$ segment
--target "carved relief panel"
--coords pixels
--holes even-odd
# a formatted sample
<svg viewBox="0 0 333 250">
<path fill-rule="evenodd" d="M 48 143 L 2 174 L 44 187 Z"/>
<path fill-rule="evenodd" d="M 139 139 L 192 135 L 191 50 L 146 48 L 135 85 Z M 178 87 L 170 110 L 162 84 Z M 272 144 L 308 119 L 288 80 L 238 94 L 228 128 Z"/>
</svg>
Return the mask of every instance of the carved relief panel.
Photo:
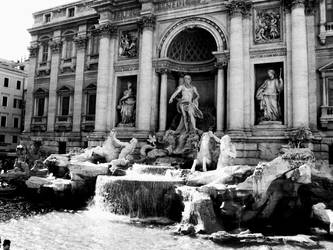
<svg viewBox="0 0 333 250">
<path fill-rule="evenodd" d="M 282 26 L 281 11 L 280 7 L 269 8 L 265 8 L 261 7 L 262 8 L 254 8 L 254 44 L 262 44 L 267 43 L 278 42 L 282 40 Z"/>
<path fill-rule="evenodd" d="M 138 44 L 139 40 L 139 35 L 138 30 L 124 30 L 120 32 L 119 45 L 118 50 L 119 50 L 118 54 L 120 59 L 134 59 L 138 57 L 138 52 L 139 48 Z"/>
</svg>

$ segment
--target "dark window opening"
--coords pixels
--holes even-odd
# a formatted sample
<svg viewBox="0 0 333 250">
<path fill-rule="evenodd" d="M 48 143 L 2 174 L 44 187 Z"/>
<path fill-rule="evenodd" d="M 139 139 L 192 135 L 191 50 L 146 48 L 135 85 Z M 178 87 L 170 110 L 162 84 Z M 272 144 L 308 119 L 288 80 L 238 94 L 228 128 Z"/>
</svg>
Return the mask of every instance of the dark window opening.
<svg viewBox="0 0 333 250">
<path fill-rule="evenodd" d="M 16 89 L 20 90 L 21 88 L 21 81 L 17 81 L 17 84 Z"/>
<path fill-rule="evenodd" d="M 61 154 L 66 154 L 66 142 L 59 142 L 58 147 L 58 153 Z"/>
<path fill-rule="evenodd" d="M 1 134 L 0 137 L 0 142 L 3 143 L 5 142 L 5 135 Z"/>
<path fill-rule="evenodd" d="M 4 78 L 4 87 L 8 87 L 9 83 L 9 79 L 8 78 Z"/>
<path fill-rule="evenodd" d="M 90 94 L 92 95 L 88 95 L 88 113 L 86 114 L 91 115 L 95 115 L 96 101 L 96 95 L 94 94 Z"/>
<path fill-rule="evenodd" d="M 1 122 L 0 123 L 1 127 L 6 127 L 6 116 L 1 116 Z"/>
<path fill-rule="evenodd" d="M 44 114 L 44 100 L 46 99 L 42 98 L 39 98 L 37 101 L 37 116 L 43 116 Z"/>
<path fill-rule="evenodd" d="M 12 139 L 12 143 L 17 143 L 18 141 L 18 137 L 17 136 L 13 136 Z"/>
<path fill-rule="evenodd" d="M 19 118 L 14 118 L 14 128 L 18 128 L 19 126 Z"/>
<path fill-rule="evenodd" d="M 74 17 L 75 13 L 75 8 L 69 8 L 68 11 L 68 17 Z"/>
<path fill-rule="evenodd" d="M 46 23 L 50 22 L 51 18 L 51 14 L 45 14 L 45 21 Z"/>
<path fill-rule="evenodd" d="M 47 45 L 44 43 L 42 49 L 42 62 L 46 62 L 48 59 L 48 49 L 49 49 Z"/>
<path fill-rule="evenodd" d="M 68 96 L 66 96 L 62 98 L 62 106 L 61 115 L 69 115 L 70 98 L 69 96 Z"/>
<path fill-rule="evenodd" d="M 2 102 L 2 106 L 6 107 L 7 106 L 7 102 L 8 98 L 5 96 L 3 96 Z"/>
</svg>

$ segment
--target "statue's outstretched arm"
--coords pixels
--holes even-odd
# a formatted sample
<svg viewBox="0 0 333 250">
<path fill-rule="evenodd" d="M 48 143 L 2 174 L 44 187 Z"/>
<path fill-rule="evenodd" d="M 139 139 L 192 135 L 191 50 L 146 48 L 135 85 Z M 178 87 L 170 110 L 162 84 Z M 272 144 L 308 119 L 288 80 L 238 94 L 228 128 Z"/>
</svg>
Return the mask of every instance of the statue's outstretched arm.
<svg viewBox="0 0 333 250">
<path fill-rule="evenodd" d="M 174 98 L 180 93 L 182 89 L 180 85 L 172 95 L 169 100 L 169 103 L 172 103 Z"/>
<path fill-rule="evenodd" d="M 210 131 L 209 133 L 212 138 L 218 143 L 220 143 L 220 138 L 216 136 L 213 132 Z"/>
</svg>

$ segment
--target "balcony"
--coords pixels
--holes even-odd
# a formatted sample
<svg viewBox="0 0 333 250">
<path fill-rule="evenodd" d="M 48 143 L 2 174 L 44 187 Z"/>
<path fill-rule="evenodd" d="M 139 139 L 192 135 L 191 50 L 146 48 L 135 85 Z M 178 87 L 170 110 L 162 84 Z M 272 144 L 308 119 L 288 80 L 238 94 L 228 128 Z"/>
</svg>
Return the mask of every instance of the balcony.
<svg viewBox="0 0 333 250">
<path fill-rule="evenodd" d="M 51 62 L 49 61 L 45 61 L 38 63 L 37 72 L 37 76 L 43 76 L 48 75 L 50 74 L 51 66 Z"/>
<path fill-rule="evenodd" d="M 326 30 L 327 36 L 333 36 L 333 22 L 330 22 L 326 23 Z"/>
<path fill-rule="evenodd" d="M 321 115 L 320 119 L 321 127 L 324 128 L 333 128 L 333 110 L 333 106 L 321 106 Z M 330 125 L 329 123 L 332 123 L 330 127 Z"/>
<path fill-rule="evenodd" d="M 89 70 L 97 69 L 98 61 L 99 59 L 99 55 L 97 54 L 93 54 L 95 55 L 87 55 L 86 67 L 88 71 Z"/>
<path fill-rule="evenodd" d="M 76 63 L 76 59 L 75 57 L 71 57 L 69 58 L 65 58 L 61 59 L 60 69 L 61 73 L 71 72 L 75 72 Z"/>
<path fill-rule="evenodd" d="M 81 126 L 82 131 L 86 132 L 90 132 L 94 131 L 95 125 L 95 115 L 82 115 L 82 119 Z"/>
<path fill-rule="evenodd" d="M 62 132 L 67 132 L 72 130 L 72 115 L 58 115 L 57 117 L 56 115 L 55 130 L 55 131 Z"/>
<path fill-rule="evenodd" d="M 47 129 L 47 116 L 34 116 L 33 118 L 32 116 L 32 121 L 30 130 L 33 132 L 45 132 Z"/>
</svg>

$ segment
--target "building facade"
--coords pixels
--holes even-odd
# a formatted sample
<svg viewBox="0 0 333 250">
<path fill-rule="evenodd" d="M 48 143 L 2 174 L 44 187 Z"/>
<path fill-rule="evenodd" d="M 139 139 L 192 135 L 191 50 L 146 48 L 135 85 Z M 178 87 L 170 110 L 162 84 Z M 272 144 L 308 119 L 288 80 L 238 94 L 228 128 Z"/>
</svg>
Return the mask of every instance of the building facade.
<svg viewBox="0 0 333 250">
<path fill-rule="evenodd" d="M 24 140 L 40 141 L 60 152 L 65 152 L 71 148 L 99 144 L 111 129 L 117 129 L 119 138 L 135 137 L 144 141 L 150 132 L 162 133 L 169 129 L 174 129 L 179 115 L 177 103 L 169 103 L 170 96 L 184 80 L 184 75 L 190 75 L 200 97 L 199 106 L 204 118 L 197 121 L 198 128 L 202 130 L 214 129 L 219 134 L 229 134 L 237 145 L 239 163 L 255 164 L 261 159 L 271 159 L 275 157 L 282 145 L 287 143 L 291 132 L 301 127 L 311 132 L 314 152 L 328 163 L 330 149 L 333 142 L 333 6 L 332 0 L 290 0 L 276 1 L 254 0 L 250 1 L 192 0 L 94 0 L 85 0 L 34 13 L 35 25 L 29 30 L 32 36 L 30 55 Z"/>
<path fill-rule="evenodd" d="M 19 140 L 22 129 L 23 101 L 23 96 L 24 88 L 27 76 L 24 70 L 24 65 L 20 63 L 16 63 L 11 61 L 3 60 L 0 59 L 0 128 L 0 153 L 15 152 L 16 147 Z"/>
</svg>

